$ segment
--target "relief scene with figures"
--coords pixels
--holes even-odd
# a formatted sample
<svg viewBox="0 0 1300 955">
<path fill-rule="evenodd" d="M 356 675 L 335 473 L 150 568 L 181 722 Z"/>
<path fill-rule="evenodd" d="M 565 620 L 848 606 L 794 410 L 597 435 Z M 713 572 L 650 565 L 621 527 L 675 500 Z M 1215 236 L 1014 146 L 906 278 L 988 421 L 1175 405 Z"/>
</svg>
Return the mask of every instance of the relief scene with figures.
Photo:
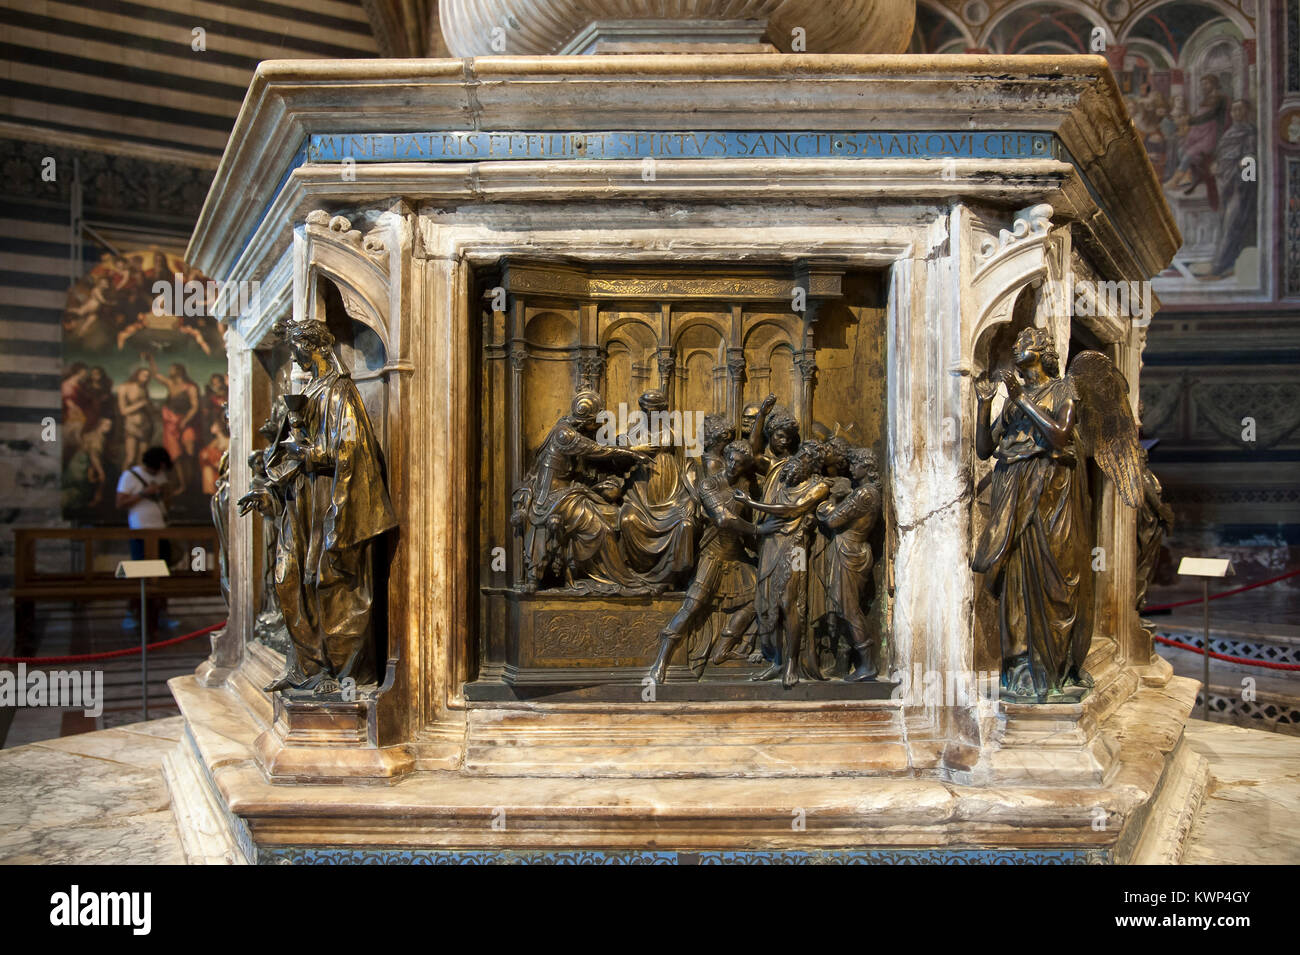
<svg viewBox="0 0 1300 955">
<path fill-rule="evenodd" d="M 760 686 L 838 685 L 838 692 L 888 694 L 887 683 L 873 689 L 888 642 L 885 492 L 881 471 L 885 391 L 883 306 L 877 277 L 827 268 L 706 266 L 690 272 L 605 268 L 509 261 L 480 279 L 482 296 L 482 534 L 480 676 L 466 692 L 488 697 L 581 692 L 574 687 L 654 685 L 678 692 L 741 694 Z"/>
</svg>

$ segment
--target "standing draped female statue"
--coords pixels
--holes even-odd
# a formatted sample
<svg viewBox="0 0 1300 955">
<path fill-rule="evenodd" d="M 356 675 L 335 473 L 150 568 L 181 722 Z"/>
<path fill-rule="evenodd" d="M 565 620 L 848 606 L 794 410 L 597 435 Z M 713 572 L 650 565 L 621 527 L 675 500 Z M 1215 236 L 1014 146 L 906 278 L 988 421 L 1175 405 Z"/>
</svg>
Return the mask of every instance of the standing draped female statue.
<svg viewBox="0 0 1300 955">
<path fill-rule="evenodd" d="M 1002 697 L 1028 703 L 1080 697 L 1093 683 L 1084 666 L 1093 633 L 1093 525 L 1085 459 L 1092 455 L 1130 507 L 1141 501 L 1141 471 L 1136 429 L 1128 402 L 1126 382 L 1106 356 L 1092 350 L 1079 353 L 1065 378 L 1059 378 L 1059 358 L 1047 329 L 1027 328 L 1016 339 L 1014 361 L 1018 374 L 1002 372 L 1008 396 L 997 422 L 991 422 L 991 406 L 997 385 L 990 377 L 977 380 L 976 452 L 981 459 L 994 458 L 989 521 L 978 543 L 971 565 L 997 600 L 1002 652 Z"/>
</svg>

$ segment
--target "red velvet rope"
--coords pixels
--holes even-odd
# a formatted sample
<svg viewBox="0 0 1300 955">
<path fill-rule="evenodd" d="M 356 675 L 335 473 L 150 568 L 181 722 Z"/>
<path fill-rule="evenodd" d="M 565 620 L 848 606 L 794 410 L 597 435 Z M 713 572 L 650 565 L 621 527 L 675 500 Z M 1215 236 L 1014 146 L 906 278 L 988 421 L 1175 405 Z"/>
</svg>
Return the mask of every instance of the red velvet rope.
<svg viewBox="0 0 1300 955">
<path fill-rule="evenodd" d="M 1220 593 L 1210 595 L 1209 599 L 1213 600 L 1247 591 L 1300 575 L 1300 568 L 1290 572 Z M 1176 602 L 1145 607 L 1142 612 L 1150 612 L 1166 610 L 1189 605 L 1202 603 L 1202 598 L 1198 597 Z"/>
<path fill-rule="evenodd" d="M 151 644 L 144 648 L 136 647 L 91 654 L 48 657 L 0 657 L 0 664 L 58 664 L 87 662 L 124 657 L 140 654 L 145 649 L 153 650 L 180 643 L 212 632 L 224 626 L 226 621 L 190 633 Z"/>
<path fill-rule="evenodd" d="M 1213 651 L 1209 651 L 1210 658 L 1256 667 L 1289 671 L 1300 671 L 1300 664 L 1286 664 L 1225 655 Z M 1164 644 L 1193 652 L 1199 655 L 1204 652 L 1201 648 L 1154 634 L 1154 640 Z"/>
</svg>

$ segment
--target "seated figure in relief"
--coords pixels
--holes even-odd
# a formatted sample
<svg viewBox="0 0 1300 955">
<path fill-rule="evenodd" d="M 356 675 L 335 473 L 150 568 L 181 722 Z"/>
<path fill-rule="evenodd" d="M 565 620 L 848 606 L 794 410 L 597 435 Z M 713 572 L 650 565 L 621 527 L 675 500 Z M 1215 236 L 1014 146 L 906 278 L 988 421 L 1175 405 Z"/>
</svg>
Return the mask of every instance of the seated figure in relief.
<svg viewBox="0 0 1300 955">
<path fill-rule="evenodd" d="M 651 456 L 638 449 L 601 444 L 592 437 L 598 429 L 601 400 L 595 392 L 581 391 L 573 399 L 570 414 L 559 418 L 538 450 L 534 464 L 513 496 L 512 526 L 524 537 L 525 592 L 536 592 L 547 578 L 558 574 L 570 588 L 595 593 L 645 592 L 645 581 L 624 561 L 617 535 L 619 501 L 623 493 L 623 478 L 619 473 L 602 476 L 591 467 L 597 464 L 650 464 Z"/>
<path fill-rule="evenodd" d="M 667 586 L 679 581 L 694 565 L 695 526 L 694 504 L 679 455 L 682 444 L 681 436 L 673 430 L 666 397 L 660 390 L 650 390 L 641 395 L 638 402 L 641 412 L 626 435 L 619 435 L 618 442 L 642 455 L 630 476 L 619 514 L 619 539 L 626 563 L 649 584 Z"/>
</svg>

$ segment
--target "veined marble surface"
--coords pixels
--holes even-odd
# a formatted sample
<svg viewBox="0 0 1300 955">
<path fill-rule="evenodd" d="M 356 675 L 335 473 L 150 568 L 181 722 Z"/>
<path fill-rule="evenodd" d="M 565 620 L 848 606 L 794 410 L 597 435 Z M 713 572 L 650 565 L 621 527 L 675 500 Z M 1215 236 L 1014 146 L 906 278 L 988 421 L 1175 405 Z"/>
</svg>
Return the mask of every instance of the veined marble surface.
<svg viewBox="0 0 1300 955">
<path fill-rule="evenodd" d="M 1244 728 L 1189 719 L 1185 730 L 1187 743 L 1209 761 L 1211 778 L 1204 802 L 1191 831 L 1183 856 L 1183 864 L 1295 864 L 1300 861 L 1300 738 Z"/>
<path fill-rule="evenodd" d="M 174 748 L 183 731 L 183 718 L 177 717 L 40 742 L 0 752 L 0 864 L 180 864 L 184 859 L 160 767 L 163 755 Z M 1294 864 L 1300 861 L 1300 738 L 1192 720 L 1187 723 L 1186 742 L 1209 762 L 1213 782 L 1196 820 L 1183 855 L 1184 864 Z"/>
<path fill-rule="evenodd" d="M 181 864 L 185 862 L 161 768 L 162 756 L 175 748 L 184 730 L 183 716 L 169 718 L 33 743 L 0 751 L 0 862 L 7 864 Z"/>
</svg>

